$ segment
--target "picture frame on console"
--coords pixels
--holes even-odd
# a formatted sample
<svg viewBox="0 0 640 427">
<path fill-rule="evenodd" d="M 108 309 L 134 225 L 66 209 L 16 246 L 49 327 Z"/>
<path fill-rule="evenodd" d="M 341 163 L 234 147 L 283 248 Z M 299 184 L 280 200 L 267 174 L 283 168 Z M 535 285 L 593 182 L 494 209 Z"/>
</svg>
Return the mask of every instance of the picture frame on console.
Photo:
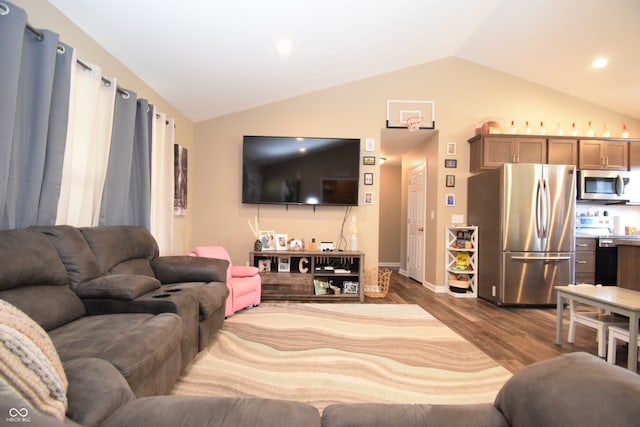
<svg viewBox="0 0 640 427">
<path fill-rule="evenodd" d="M 288 256 L 282 256 L 278 257 L 278 272 L 290 272 L 290 257 Z"/>
<path fill-rule="evenodd" d="M 271 250 L 276 250 L 276 243 L 275 235 L 274 231 L 270 231 L 260 230 L 259 233 L 259 239 L 262 244 L 262 251 Z"/>
<path fill-rule="evenodd" d="M 343 293 L 346 294 L 358 294 L 358 290 L 359 284 L 358 282 L 346 281 L 343 284 Z"/>
<path fill-rule="evenodd" d="M 276 246 L 276 250 L 288 250 L 288 235 L 286 234 L 276 234 L 275 236 Z"/>
<path fill-rule="evenodd" d="M 269 259 L 260 259 L 258 262 L 258 266 L 259 272 L 270 272 L 271 270 L 271 260 Z"/>
</svg>

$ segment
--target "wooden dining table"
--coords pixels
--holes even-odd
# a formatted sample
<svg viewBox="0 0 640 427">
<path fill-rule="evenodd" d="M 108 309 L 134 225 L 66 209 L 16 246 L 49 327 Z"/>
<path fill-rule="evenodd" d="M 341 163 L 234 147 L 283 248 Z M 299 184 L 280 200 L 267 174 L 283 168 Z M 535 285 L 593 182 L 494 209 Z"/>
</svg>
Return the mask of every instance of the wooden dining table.
<svg viewBox="0 0 640 427">
<path fill-rule="evenodd" d="M 638 348 L 637 344 L 638 338 L 638 321 L 640 317 L 640 291 L 622 288 L 617 286 L 604 286 L 590 287 L 572 286 L 555 286 L 557 295 L 556 344 L 562 345 L 563 339 L 563 334 L 562 330 L 564 305 L 571 300 L 582 303 L 624 316 L 628 317 L 629 322 L 628 369 L 634 372 L 637 372 Z"/>
</svg>

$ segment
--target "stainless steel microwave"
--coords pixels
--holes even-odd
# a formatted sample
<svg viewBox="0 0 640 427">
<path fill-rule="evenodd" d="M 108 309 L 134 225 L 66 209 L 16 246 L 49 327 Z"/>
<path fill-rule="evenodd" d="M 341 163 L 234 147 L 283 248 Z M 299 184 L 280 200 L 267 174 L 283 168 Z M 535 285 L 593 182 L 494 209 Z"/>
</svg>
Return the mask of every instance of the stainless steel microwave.
<svg viewBox="0 0 640 427">
<path fill-rule="evenodd" d="M 636 194 L 638 186 L 637 178 L 630 171 L 582 170 L 578 171 L 577 192 L 577 197 L 579 200 L 610 201 L 621 201 L 638 200 L 640 194 Z"/>
</svg>

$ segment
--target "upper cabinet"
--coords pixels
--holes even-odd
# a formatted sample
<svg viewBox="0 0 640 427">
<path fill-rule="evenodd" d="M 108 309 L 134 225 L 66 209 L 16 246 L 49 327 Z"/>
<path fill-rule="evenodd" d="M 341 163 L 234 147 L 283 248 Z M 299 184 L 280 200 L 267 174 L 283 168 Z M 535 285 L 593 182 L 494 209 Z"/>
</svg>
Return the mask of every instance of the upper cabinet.
<svg viewBox="0 0 640 427">
<path fill-rule="evenodd" d="M 472 172 L 496 168 L 505 163 L 546 163 L 547 157 L 547 145 L 546 138 L 542 137 L 533 137 L 513 135 L 478 135 L 470 140 L 470 167 Z"/>
<path fill-rule="evenodd" d="M 626 141 L 610 140 L 580 140 L 579 145 L 579 158 L 578 169 L 615 170 L 629 170 L 629 143 Z"/>
<path fill-rule="evenodd" d="M 505 163 L 525 163 L 568 164 L 575 165 L 580 169 L 613 170 L 629 170 L 631 165 L 632 169 L 640 169 L 640 140 L 636 139 L 625 140 L 613 138 L 607 139 L 588 138 L 561 136 L 494 134 L 481 134 L 469 139 L 470 149 L 470 171 L 473 173 L 498 167 Z"/>
<path fill-rule="evenodd" d="M 548 155 L 547 164 L 559 164 L 578 165 L 578 139 L 560 138 L 548 138 Z"/>
</svg>

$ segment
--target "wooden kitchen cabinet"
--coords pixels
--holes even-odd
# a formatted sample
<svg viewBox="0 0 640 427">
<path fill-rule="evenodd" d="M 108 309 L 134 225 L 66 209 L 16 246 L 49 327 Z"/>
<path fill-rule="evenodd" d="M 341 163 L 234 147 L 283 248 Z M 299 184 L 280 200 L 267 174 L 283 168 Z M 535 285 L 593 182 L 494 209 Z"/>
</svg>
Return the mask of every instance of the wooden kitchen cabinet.
<svg viewBox="0 0 640 427">
<path fill-rule="evenodd" d="M 596 238 L 576 238 L 575 259 L 575 284 L 595 284 L 595 267 L 596 263 L 595 261 L 596 243 Z"/>
<path fill-rule="evenodd" d="M 548 141 L 547 150 L 548 154 L 547 159 L 547 164 L 559 164 L 578 165 L 578 139 L 556 138 L 549 138 Z"/>
<path fill-rule="evenodd" d="M 470 168 L 472 172 L 497 168 L 506 163 L 546 163 L 547 159 L 547 143 L 546 138 L 515 135 L 479 135 L 469 140 L 470 146 Z"/>
<path fill-rule="evenodd" d="M 578 169 L 609 170 L 629 170 L 629 141 L 588 139 L 579 141 L 579 156 Z"/>
</svg>

